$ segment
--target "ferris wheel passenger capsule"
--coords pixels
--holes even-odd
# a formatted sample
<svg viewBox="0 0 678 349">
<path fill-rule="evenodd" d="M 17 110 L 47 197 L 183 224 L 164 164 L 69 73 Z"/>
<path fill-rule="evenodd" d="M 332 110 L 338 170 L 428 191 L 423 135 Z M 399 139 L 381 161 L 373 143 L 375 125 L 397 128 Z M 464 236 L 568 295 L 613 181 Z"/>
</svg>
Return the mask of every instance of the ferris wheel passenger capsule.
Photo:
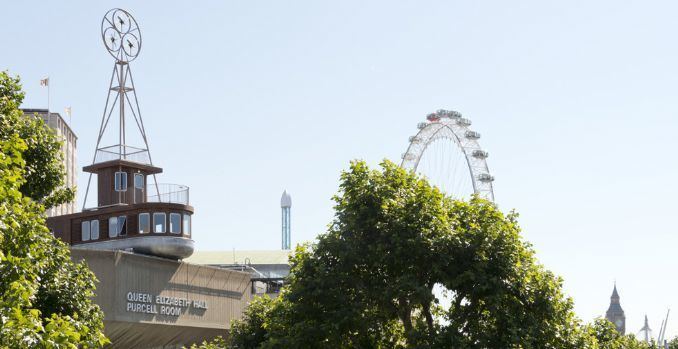
<svg viewBox="0 0 678 349">
<path fill-rule="evenodd" d="M 456 111 L 448 111 L 447 114 L 448 117 L 452 119 L 458 119 L 462 117 L 461 113 L 460 113 Z"/>
<path fill-rule="evenodd" d="M 469 126 L 471 125 L 471 121 L 468 119 L 464 118 L 460 118 L 457 120 L 457 124 L 461 126 Z"/>
<path fill-rule="evenodd" d="M 409 142 L 412 143 L 419 143 L 421 140 L 416 136 L 410 136 L 409 138 Z"/>
<path fill-rule="evenodd" d="M 429 123 L 422 122 L 420 123 L 418 123 L 417 126 L 418 129 L 422 129 L 426 127 L 428 124 Z"/>
<path fill-rule="evenodd" d="M 436 121 L 440 119 L 440 116 L 436 113 L 430 113 L 432 114 L 428 114 L 426 118 L 430 121 Z"/>
<path fill-rule="evenodd" d="M 415 159 L 415 156 L 413 154 L 409 153 L 403 153 L 401 156 L 402 159 L 406 161 L 410 161 Z"/>
<path fill-rule="evenodd" d="M 478 180 L 480 180 L 482 182 L 492 182 L 494 181 L 494 177 L 491 175 L 487 173 L 482 173 L 478 175 Z"/>
<path fill-rule="evenodd" d="M 489 155 L 489 153 L 485 151 L 481 150 L 475 150 L 472 152 L 472 156 L 475 158 L 482 159 L 486 159 Z"/>
<path fill-rule="evenodd" d="M 481 134 L 475 131 L 470 131 L 470 130 L 465 132 L 465 137 L 469 139 L 479 139 Z"/>
</svg>

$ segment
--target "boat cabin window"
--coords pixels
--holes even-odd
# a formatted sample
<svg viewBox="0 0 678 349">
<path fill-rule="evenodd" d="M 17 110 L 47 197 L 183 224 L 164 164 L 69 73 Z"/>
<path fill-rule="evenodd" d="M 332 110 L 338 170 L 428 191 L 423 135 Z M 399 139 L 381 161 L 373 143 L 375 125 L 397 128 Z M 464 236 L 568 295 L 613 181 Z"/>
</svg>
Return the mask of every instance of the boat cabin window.
<svg viewBox="0 0 678 349">
<path fill-rule="evenodd" d="M 114 181 L 115 191 L 126 191 L 127 189 L 127 173 L 125 172 L 115 172 Z"/>
<path fill-rule="evenodd" d="M 184 214 L 183 217 L 183 234 L 190 237 L 191 235 L 191 216 L 187 214 Z"/>
<path fill-rule="evenodd" d="M 127 231 L 126 216 L 120 216 L 114 217 L 109 218 L 109 237 L 112 238 L 119 236 L 123 236 L 127 235 Z"/>
<path fill-rule="evenodd" d="M 91 240 L 95 240 L 99 239 L 99 220 L 93 220 L 91 221 L 90 222 L 90 230 Z"/>
<path fill-rule="evenodd" d="M 138 230 L 139 234 L 145 234 L 150 232 L 150 214 L 148 213 L 140 213 L 138 217 Z"/>
<path fill-rule="evenodd" d="M 161 213 L 155 212 L 153 216 L 154 233 L 165 233 L 166 231 L 166 215 L 165 213 Z"/>
<path fill-rule="evenodd" d="M 113 217 L 109 218 L 109 237 L 112 238 L 117 237 L 117 217 Z"/>
<path fill-rule="evenodd" d="M 89 241 L 91 237 L 90 232 L 90 221 L 83 221 L 81 224 L 81 240 L 84 241 Z"/>
<path fill-rule="evenodd" d="M 169 228 L 170 233 L 179 234 L 181 233 L 181 215 L 177 213 L 170 213 Z"/>
<path fill-rule="evenodd" d="M 126 216 L 119 216 L 118 219 L 118 235 L 122 236 L 126 236 L 127 234 L 127 225 Z"/>
<path fill-rule="evenodd" d="M 144 187 L 144 178 L 143 174 L 139 173 L 135 173 L 134 176 L 134 183 L 135 189 L 143 189 Z"/>
</svg>

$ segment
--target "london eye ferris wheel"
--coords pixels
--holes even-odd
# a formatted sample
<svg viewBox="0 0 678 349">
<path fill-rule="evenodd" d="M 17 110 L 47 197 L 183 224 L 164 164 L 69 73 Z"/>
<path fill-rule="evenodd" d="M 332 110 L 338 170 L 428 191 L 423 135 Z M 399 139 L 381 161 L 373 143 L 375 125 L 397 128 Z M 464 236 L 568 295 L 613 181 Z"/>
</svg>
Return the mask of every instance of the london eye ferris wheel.
<svg viewBox="0 0 678 349">
<path fill-rule="evenodd" d="M 426 122 L 419 123 L 417 134 L 409 138 L 409 145 L 406 152 L 402 156 L 402 167 L 424 175 L 432 184 L 437 186 L 445 193 L 455 198 L 465 198 L 475 193 L 480 197 L 492 201 L 494 200 L 493 185 L 494 178 L 489 172 L 486 160 L 489 154 L 481 148 L 478 142 L 481 134 L 470 129 L 471 122 L 456 111 L 439 110 L 434 113 L 429 114 Z"/>
</svg>

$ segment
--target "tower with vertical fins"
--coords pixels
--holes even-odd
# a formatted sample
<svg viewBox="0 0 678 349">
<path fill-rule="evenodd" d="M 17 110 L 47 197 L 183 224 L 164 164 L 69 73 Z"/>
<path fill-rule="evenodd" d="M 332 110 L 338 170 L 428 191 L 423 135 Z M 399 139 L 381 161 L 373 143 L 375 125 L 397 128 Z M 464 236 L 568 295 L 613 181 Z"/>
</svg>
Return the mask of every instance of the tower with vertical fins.
<svg viewBox="0 0 678 349">
<path fill-rule="evenodd" d="M 282 195 L 281 200 L 282 222 L 282 250 L 291 250 L 291 197 L 285 190 Z"/>
<path fill-rule="evenodd" d="M 646 314 L 644 320 L 644 325 L 641 329 L 638 334 L 638 338 L 642 341 L 646 343 L 650 343 L 652 339 L 652 331 L 649 325 L 649 324 L 647 316 Z"/>
</svg>

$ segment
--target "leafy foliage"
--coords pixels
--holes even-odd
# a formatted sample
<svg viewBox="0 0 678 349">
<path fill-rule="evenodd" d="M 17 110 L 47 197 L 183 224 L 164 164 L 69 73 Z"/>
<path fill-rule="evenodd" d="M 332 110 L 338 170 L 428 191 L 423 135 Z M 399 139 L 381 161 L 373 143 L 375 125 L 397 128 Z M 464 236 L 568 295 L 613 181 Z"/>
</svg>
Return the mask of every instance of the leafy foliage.
<svg viewBox="0 0 678 349">
<path fill-rule="evenodd" d="M 93 348 L 103 346 L 107 341 L 103 334 L 103 314 L 91 300 L 95 287 L 95 277 L 84 264 L 76 264 L 71 261 L 68 247 L 50 234 L 45 225 L 44 207 L 41 203 L 48 202 L 59 190 L 59 181 L 44 181 L 34 188 L 27 187 L 26 183 L 31 179 L 31 170 L 52 168 L 36 162 L 44 161 L 53 165 L 59 148 L 41 146 L 41 142 L 54 142 L 53 134 L 40 131 L 25 133 L 25 125 L 38 125 L 25 122 L 11 123 L 24 117 L 16 110 L 23 96 L 18 89 L 18 80 L 3 72 L 0 76 L 0 161 L 0 348 Z M 40 156 L 31 158 L 34 163 L 29 165 L 24 156 L 32 149 L 39 149 Z M 64 170 L 58 166 L 54 165 L 57 172 Z M 25 189 L 34 196 L 27 197 Z"/>
<path fill-rule="evenodd" d="M 668 342 L 669 349 L 678 349 L 678 337 L 675 337 L 669 341 Z"/>
<path fill-rule="evenodd" d="M 613 323 L 605 319 L 597 319 L 590 325 L 586 326 L 586 331 L 595 339 L 599 349 L 652 349 L 657 348 L 653 343 L 649 344 L 639 341 L 632 335 L 621 335 L 616 329 Z"/>
<path fill-rule="evenodd" d="M 13 134 L 17 134 L 24 142 L 26 147 L 22 152 L 22 157 L 25 163 L 23 169 L 24 180 L 20 187 L 20 191 L 23 195 L 41 203 L 47 208 L 72 201 L 75 195 L 74 189 L 64 187 L 65 172 L 62 162 L 61 144 L 53 130 L 45 126 L 44 121 L 38 117 L 24 115 L 18 108 L 24 97 L 18 77 L 12 77 L 6 72 L 0 72 L 0 140 L 9 141 Z"/>
<path fill-rule="evenodd" d="M 223 349 L 227 347 L 227 343 L 222 337 L 218 337 L 210 341 L 204 341 L 199 345 L 194 344 L 188 349 Z"/>
<path fill-rule="evenodd" d="M 243 316 L 242 321 L 237 321 L 232 324 L 230 332 L 232 339 L 230 343 L 232 348 L 253 348 L 266 340 L 267 332 L 264 328 L 267 319 L 270 315 L 270 310 L 275 309 L 274 304 L 279 300 L 274 300 L 266 296 L 261 296 L 254 299 L 248 306 Z"/>
<path fill-rule="evenodd" d="M 229 340 L 207 343 L 192 348 L 214 349 L 221 348 L 500 348 L 655 349 L 653 345 L 640 342 L 631 335 L 621 336 L 609 321 L 600 318 L 590 325 L 582 325 L 574 315 L 572 301 L 562 294 L 562 281 L 537 263 L 530 245 L 521 240 L 515 212 L 504 216 L 492 203 L 475 197 L 468 201 L 453 201 L 424 180 L 388 161 L 383 161 L 381 171 L 370 171 L 364 162 L 353 162 L 349 171 L 342 173 L 340 191 L 335 198 L 335 219 L 315 245 L 298 246 L 290 261 L 292 266 L 287 285 L 277 299 L 257 298 L 250 304 L 242 320 L 233 322 Z"/>
<path fill-rule="evenodd" d="M 342 173 L 339 193 L 335 198 L 335 219 L 314 245 L 299 246 L 291 260 L 291 271 L 287 285 L 276 300 L 260 299 L 252 303 L 242 321 L 234 323 L 229 343 L 232 348 L 574 348 L 617 348 L 606 344 L 626 341 L 627 337 L 607 339 L 607 323 L 582 326 L 574 315 L 572 301 L 562 294 L 562 281 L 537 263 L 530 245 L 521 239 L 516 214 L 503 215 L 492 203 L 475 197 L 468 201 L 454 201 L 424 180 L 388 161 L 383 161 L 381 171 L 370 170 L 364 162 L 352 162 L 349 172 Z M 596 335 L 602 337 L 600 347 Z"/>
</svg>

